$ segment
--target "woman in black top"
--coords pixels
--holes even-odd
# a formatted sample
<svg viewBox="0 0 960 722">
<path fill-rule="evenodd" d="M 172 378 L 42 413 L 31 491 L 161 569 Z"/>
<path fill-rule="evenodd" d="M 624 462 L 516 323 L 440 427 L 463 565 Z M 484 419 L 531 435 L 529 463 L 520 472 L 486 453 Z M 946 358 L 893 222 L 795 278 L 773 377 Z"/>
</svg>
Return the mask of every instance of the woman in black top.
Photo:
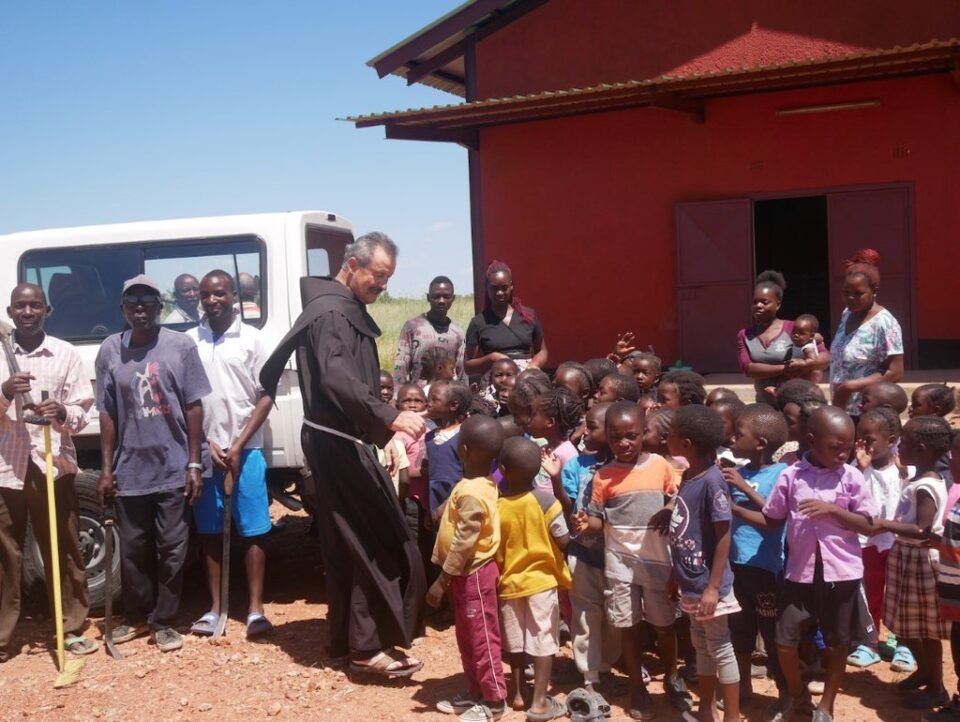
<svg viewBox="0 0 960 722">
<path fill-rule="evenodd" d="M 515 297 L 511 269 L 505 264 L 495 260 L 486 270 L 486 304 L 484 310 L 472 319 L 466 332 L 465 369 L 469 375 L 485 375 L 495 361 L 501 358 L 509 358 L 515 361 L 521 370 L 530 367 L 540 368 L 547 362 L 548 354 L 540 322 L 533 309 L 522 305 L 519 298 Z"/>
</svg>

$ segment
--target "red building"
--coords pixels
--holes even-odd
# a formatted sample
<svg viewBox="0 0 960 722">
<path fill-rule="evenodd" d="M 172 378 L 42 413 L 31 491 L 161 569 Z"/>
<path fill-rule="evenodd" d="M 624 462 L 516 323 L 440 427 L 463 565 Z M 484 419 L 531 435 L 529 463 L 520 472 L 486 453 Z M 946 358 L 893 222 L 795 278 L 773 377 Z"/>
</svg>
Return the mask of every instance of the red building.
<svg viewBox="0 0 960 722">
<path fill-rule="evenodd" d="M 960 306 L 952 289 L 960 257 L 960 4 L 953 0 L 857 0 L 786 3 L 763 0 L 512 0 L 473 0 L 369 62 L 381 76 L 393 74 L 464 97 L 453 105 L 353 118 L 358 127 L 384 126 L 388 138 L 456 142 L 468 148 L 476 289 L 482 294 L 482 271 L 494 257 L 509 262 L 525 297 L 543 318 L 552 360 L 582 359 L 607 352 L 619 331 L 631 329 L 669 363 L 678 358 L 704 372 L 736 371 L 734 333 L 749 322 L 752 279 L 762 268 L 780 268 L 790 282 L 783 314 L 815 313 L 828 337 L 840 315 L 841 261 L 862 245 L 878 248 L 883 256 L 880 301 L 894 312 L 905 330 L 908 368 L 943 368 L 960 366 Z"/>
</svg>

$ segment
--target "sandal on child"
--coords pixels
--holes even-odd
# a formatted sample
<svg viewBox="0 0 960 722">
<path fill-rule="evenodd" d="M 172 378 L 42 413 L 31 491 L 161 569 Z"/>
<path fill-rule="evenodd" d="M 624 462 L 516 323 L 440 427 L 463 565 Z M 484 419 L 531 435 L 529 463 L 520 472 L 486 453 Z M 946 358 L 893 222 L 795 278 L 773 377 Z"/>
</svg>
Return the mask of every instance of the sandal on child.
<svg viewBox="0 0 960 722">
<path fill-rule="evenodd" d="M 891 670 L 902 672 L 914 672 L 918 669 L 914 656 L 908 647 L 902 645 L 897 647 L 891 662 Z"/>
<path fill-rule="evenodd" d="M 190 628 L 190 632 L 201 636 L 211 636 L 214 634 L 219 617 L 218 614 L 212 611 L 208 611 L 192 624 Z"/>
<path fill-rule="evenodd" d="M 847 658 L 847 664 L 857 667 L 864 668 L 868 667 L 881 661 L 880 655 L 870 647 L 866 645 L 859 645 Z"/>
<path fill-rule="evenodd" d="M 553 720 L 567 715 L 567 708 L 565 704 L 549 695 L 546 695 L 546 699 L 549 706 L 548 710 L 541 713 L 537 713 L 530 710 L 526 711 L 526 719 L 530 722 L 549 722 Z"/>
</svg>

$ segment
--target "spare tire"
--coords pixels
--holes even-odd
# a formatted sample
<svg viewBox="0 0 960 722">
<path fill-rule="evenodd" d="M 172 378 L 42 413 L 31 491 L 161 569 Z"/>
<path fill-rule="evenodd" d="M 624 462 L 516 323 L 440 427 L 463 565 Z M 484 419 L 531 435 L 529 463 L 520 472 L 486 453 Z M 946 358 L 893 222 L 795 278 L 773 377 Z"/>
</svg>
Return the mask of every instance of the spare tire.
<svg viewBox="0 0 960 722">
<path fill-rule="evenodd" d="M 105 528 L 102 523 L 97 493 L 98 471 L 84 470 L 77 474 L 75 484 L 79 505 L 79 528 L 80 544 L 86 568 L 89 597 L 91 610 L 102 610 L 105 602 L 105 576 L 107 572 L 105 554 Z M 28 592 L 45 586 L 44 566 L 39 547 L 33 533 L 32 528 L 28 525 L 24 548 L 22 573 L 23 585 Z M 113 578 L 114 602 L 118 601 L 120 596 L 120 571 L 119 538 L 114 527 L 114 554 L 112 574 Z"/>
</svg>

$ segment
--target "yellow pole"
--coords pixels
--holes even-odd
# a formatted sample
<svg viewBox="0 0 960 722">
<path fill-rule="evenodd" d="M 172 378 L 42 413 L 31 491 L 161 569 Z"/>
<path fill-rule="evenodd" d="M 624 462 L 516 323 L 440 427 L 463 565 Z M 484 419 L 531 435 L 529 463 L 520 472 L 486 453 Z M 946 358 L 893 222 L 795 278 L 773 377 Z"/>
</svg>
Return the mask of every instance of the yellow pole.
<svg viewBox="0 0 960 722">
<path fill-rule="evenodd" d="M 50 558 L 53 586 L 54 614 L 55 618 L 58 668 L 60 672 L 65 671 L 65 649 L 62 607 L 62 599 L 56 507 L 51 434 L 50 425 L 43 425 L 45 451 L 46 485 L 48 504 L 48 514 L 50 541 Z"/>
</svg>

